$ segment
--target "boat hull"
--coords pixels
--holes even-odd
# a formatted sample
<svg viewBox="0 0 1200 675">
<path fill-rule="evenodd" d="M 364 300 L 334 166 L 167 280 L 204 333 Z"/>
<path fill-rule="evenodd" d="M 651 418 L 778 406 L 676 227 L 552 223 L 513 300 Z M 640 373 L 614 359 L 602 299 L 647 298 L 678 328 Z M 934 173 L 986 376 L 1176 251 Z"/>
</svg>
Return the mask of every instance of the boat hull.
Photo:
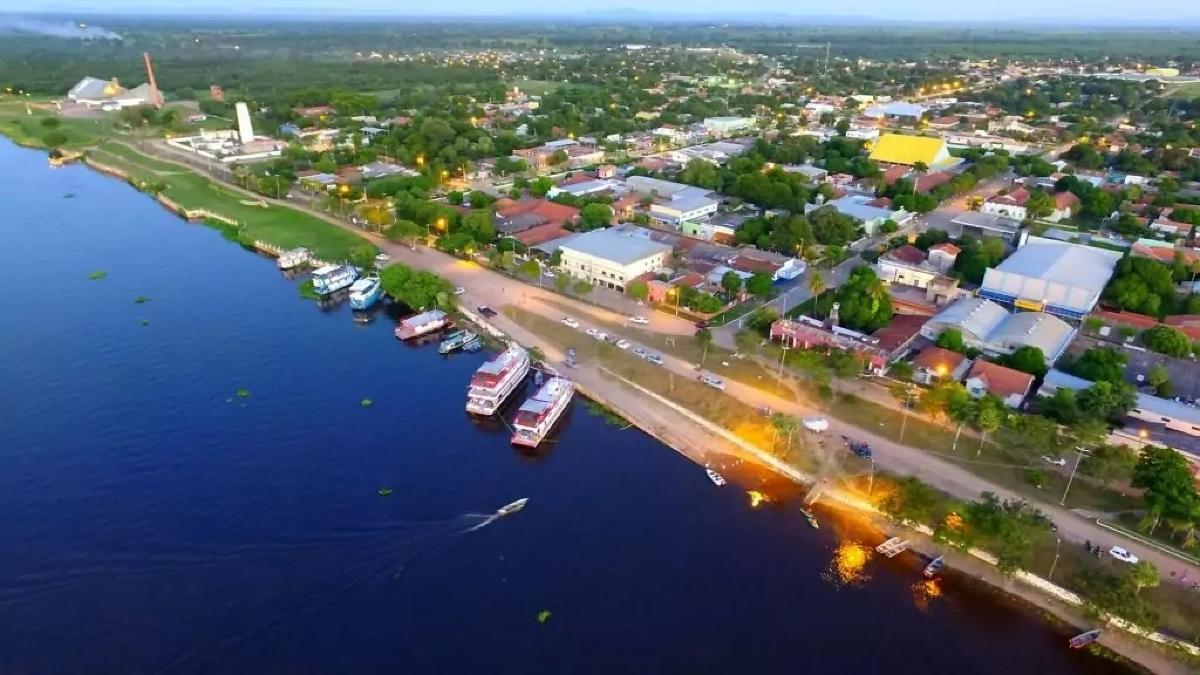
<svg viewBox="0 0 1200 675">
<path fill-rule="evenodd" d="M 536 448 L 550 435 L 556 425 L 563 416 L 574 395 L 574 389 L 573 385 L 568 384 L 568 388 L 558 397 L 553 402 L 550 409 L 546 412 L 544 418 L 540 419 L 535 427 L 527 427 L 514 422 L 514 432 L 510 440 L 514 446 Z"/>
<path fill-rule="evenodd" d="M 352 309 L 359 310 L 363 310 L 368 309 L 376 303 L 381 298 L 382 294 L 381 289 L 378 289 L 368 294 L 361 296 L 354 295 L 350 297 L 349 303 Z"/>
<path fill-rule="evenodd" d="M 524 381 L 530 371 L 530 362 L 527 354 L 523 354 L 514 366 L 514 372 L 508 376 L 492 390 L 476 392 L 474 387 L 469 389 L 465 409 L 468 413 L 485 417 L 495 415 Z M 481 344 L 480 341 L 472 344 Z"/>
</svg>

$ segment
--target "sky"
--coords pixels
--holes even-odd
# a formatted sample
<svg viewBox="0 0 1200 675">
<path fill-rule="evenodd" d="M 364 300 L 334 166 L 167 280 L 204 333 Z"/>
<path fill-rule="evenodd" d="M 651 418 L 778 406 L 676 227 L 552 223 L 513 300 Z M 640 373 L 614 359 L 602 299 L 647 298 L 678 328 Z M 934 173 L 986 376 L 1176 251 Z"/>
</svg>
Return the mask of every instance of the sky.
<svg viewBox="0 0 1200 675">
<path fill-rule="evenodd" d="M 419 16 L 467 15 L 486 16 L 513 14 L 524 16 L 569 15 L 586 16 L 594 13 L 604 18 L 625 17 L 624 21 L 635 22 L 639 12 L 704 18 L 753 20 L 755 15 L 780 15 L 914 21 L 1003 21 L 1021 23 L 1137 22 L 1170 25 L 1200 20 L 1200 3 L 1177 0 L 1138 0 L 1135 13 L 1126 0 L 1061 0 L 1043 5 L 1015 4 L 1009 1 L 981 0 L 966 3 L 961 0 L 859 0 L 849 3 L 816 2 L 812 0 L 741 0 L 733 4 L 726 0 L 580 0 L 521 0 L 515 3 L 492 0 L 449 0 L 441 3 L 428 0 L 266 0 L 221 0 L 201 4 L 190 0 L 6 0 L 0 3 L 0 12 L 12 13 L 75 12 L 86 14 L 204 14 L 228 17 L 262 15 L 325 15 L 350 17 L 358 15 Z M 631 11 L 618 11 L 628 7 L 637 7 Z"/>
</svg>

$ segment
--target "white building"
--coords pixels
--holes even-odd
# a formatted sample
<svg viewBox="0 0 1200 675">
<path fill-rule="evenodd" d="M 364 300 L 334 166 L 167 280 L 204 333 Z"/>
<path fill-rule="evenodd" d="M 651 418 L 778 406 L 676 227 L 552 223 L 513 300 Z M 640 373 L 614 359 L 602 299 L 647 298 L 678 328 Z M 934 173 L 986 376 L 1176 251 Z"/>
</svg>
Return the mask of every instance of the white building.
<svg viewBox="0 0 1200 675">
<path fill-rule="evenodd" d="M 1096 304 L 1123 253 L 1023 234 L 1021 236 L 1021 245 L 1016 252 L 997 266 L 986 271 L 979 293 L 980 297 L 1024 309 L 1045 312 L 1077 320 L 1082 319 Z"/>
<path fill-rule="evenodd" d="M 643 176 L 632 176 L 626 179 L 626 187 L 653 200 L 649 208 L 650 217 L 665 223 L 678 226 L 682 222 L 700 220 L 715 214 L 719 206 L 719 201 L 709 196 L 711 192 L 705 189 L 679 183 Z"/>
<path fill-rule="evenodd" d="M 749 117 L 739 117 L 728 116 L 724 117 L 717 117 L 705 118 L 702 123 L 706 132 L 714 136 L 722 137 L 730 135 L 739 131 L 753 129 L 755 125 L 754 119 Z"/>
<path fill-rule="evenodd" d="M 567 274 L 598 287 L 605 287 L 623 292 L 629 281 L 647 273 L 653 273 L 667 266 L 672 252 L 671 246 L 631 234 L 611 229 L 601 229 L 571 236 L 560 244 L 558 250 L 562 252 L 561 267 Z"/>
<path fill-rule="evenodd" d="M 240 101 L 235 104 L 236 117 L 238 126 L 238 133 L 239 139 L 242 144 L 248 144 L 254 140 L 254 136 L 251 118 L 247 103 Z"/>
<path fill-rule="evenodd" d="M 67 92 L 67 100 L 91 108 L 98 108 L 102 110 L 115 110 L 154 103 L 154 92 L 148 83 L 129 89 L 122 87 L 116 79 L 107 80 L 91 77 L 84 77 Z"/>
<path fill-rule="evenodd" d="M 967 346 L 993 356 L 1009 354 L 1024 346 L 1036 347 L 1041 350 L 1048 363 L 1053 363 L 1068 347 L 1076 331 L 1063 320 L 1042 312 L 1022 312 L 1011 314 L 999 304 L 983 298 L 962 298 L 952 303 L 928 320 L 921 328 L 921 334 L 931 340 L 935 340 L 947 329 L 957 329 Z"/>
</svg>

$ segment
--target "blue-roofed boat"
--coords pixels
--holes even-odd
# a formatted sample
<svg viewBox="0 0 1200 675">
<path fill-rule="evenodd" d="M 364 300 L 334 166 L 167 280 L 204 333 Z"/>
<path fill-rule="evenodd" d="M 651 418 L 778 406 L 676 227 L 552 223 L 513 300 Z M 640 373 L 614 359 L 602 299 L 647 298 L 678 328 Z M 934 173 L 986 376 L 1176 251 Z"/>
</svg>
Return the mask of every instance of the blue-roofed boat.
<svg viewBox="0 0 1200 675">
<path fill-rule="evenodd" d="M 321 295 L 327 295 L 348 287 L 353 284 L 358 275 L 358 270 L 352 266 L 346 265 L 329 265 L 313 271 L 312 278 L 315 291 Z"/>
<path fill-rule="evenodd" d="M 379 300 L 382 295 L 382 288 L 379 278 L 375 277 L 367 277 L 356 281 L 350 286 L 349 301 L 351 308 L 357 310 L 364 310 L 369 308 Z"/>
</svg>

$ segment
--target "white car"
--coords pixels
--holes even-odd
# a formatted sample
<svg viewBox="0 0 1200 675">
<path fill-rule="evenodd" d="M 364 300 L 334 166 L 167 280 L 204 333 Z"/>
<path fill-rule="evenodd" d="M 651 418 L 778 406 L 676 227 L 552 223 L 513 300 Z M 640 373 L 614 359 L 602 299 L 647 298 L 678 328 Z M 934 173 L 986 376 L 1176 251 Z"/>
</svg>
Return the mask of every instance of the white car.
<svg viewBox="0 0 1200 675">
<path fill-rule="evenodd" d="M 724 390 L 725 386 L 724 382 L 720 378 L 707 374 L 703 374 L 699 377 L 699 381 L 704 384 L 715 389 Z"/>
<path fill-rule="evenodd" d="M 464 294 L 467 290 L 463 287 L 459 286 L 454 289 L 454 295 L 458 296 Z"/>
<path fill-rule="evenodd" d="M 822 417 L 805 417 L 803 420 L 803 424 L 806 429 L 815 433 L 821 433 L 828 430 L 829 426 L 828 420 Z"/>
<path fill-rule="evenodd" d="M 1066 465 L 1066 461 L 1065 458 L 1059 457 L 1053 457 L 1046 455 L 1042 456 L 1043 461 L 1056 466 L 1062 467 Z"/>
<path fill-rule="evenodd" d="M 641 347 L 634 347 L 632 350 L 632 354 L 640 358 L 644 358 L 649 354 L 646 350 Z"/>
<path fill-rule="evenodd" d="M 606 341 L 609 337 L 607 333 L 601 331 L 597 331 L 592 337 L 599 341 Z"/>
<path fill-rule="evenodd" d="M 1110 555 L 1118 560 L 1131 564 L 1137 564 L 1139 561 L 1138 557 L 1120 546 L 1113 546 L 1109 551 Z"/>
<path fill-rule="evenodd" d="M 621 339 L 616 342 L 616 346 L 620 349 L 625 350 L 629 349 L 632 345 L 632 343 L 625 339 Z"/>
<path fill-rule="evenodd" d="M 560 322 L 571 328 L 579 328 L 580 325 L 578 321 L 568 316 L 564 316 Z"/>
<path fill-rule="evenodd" d="M 628 321 L 635 324 L 646 325 L 650 322 L 648 318 L 638 315 L 628 316 Z"/>
<path fill-rule="evenodd" d="M 590 337 L 597 338 L 601 334 L 594 328 L 589 328 L 585 330 L 585 334 Z"/>
<path fill-rule="evenodd" d="M 645 356 L 645 360 L 656 365 L 663 365 L 664 361 L 661 355 L 652 353 L 650 353 Z"/>
</svg>

